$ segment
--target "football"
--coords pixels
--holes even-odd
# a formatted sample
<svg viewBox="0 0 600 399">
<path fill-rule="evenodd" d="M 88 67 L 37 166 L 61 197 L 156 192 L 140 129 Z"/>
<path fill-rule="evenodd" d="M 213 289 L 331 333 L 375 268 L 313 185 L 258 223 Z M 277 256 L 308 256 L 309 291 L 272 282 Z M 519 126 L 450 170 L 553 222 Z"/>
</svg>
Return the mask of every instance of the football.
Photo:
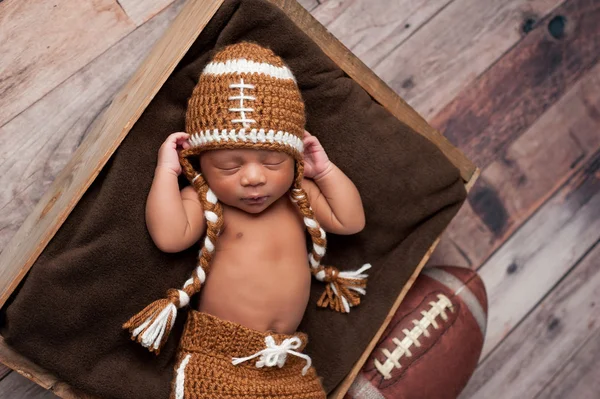
<svg viewBox="0 0 600 399">
<path fill-rule="evenodd" d="M 466 385 L 477 365 L 483 345 L 487 321 L 487 298 L 484 284 L 476 272 L 467 268 L 447 266 L 425 268 L 416 280 L 399 307 L 383 335 L 346 394 L 345 399 L 455 399 Z"/>
</svg>

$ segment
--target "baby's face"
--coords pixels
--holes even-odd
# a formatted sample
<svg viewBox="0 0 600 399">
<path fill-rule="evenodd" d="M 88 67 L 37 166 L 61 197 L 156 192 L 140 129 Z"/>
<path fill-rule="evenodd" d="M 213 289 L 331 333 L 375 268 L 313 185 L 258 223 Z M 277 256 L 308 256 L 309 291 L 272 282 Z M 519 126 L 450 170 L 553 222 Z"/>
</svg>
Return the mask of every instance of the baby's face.
<svg viewBox="0 0 600 399">
<path fill-rule="evenodd" d="M 266 209 L 288 191 L 293 183 L 295 162 L 292 157 L 282 152 L 250 149 L 226 149 L 222 150 L 213 150 L 203 153 L 200 158 L 201 170 L 209 186 L 221 202 L 227 205 L 238 208 L 249 213 L 259 213 Z"/>
</svg>

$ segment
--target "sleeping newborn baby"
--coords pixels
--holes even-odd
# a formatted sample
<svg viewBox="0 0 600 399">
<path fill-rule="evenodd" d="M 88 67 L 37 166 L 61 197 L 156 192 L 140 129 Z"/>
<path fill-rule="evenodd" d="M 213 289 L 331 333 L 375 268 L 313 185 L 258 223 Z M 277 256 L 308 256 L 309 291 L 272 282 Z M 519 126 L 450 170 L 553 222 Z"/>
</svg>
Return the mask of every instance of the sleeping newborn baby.
<svg viewBox="0 0 600 399">
<path fill-rule="evenodd" d="M 326 249 L 326 231 L 338 234 L 353 234 L 363 230 L 365 218 L 358 190 L 345 174 L 329 160 L 318 139 L 304 130 L 305 116 L 301 95 L 291 71 L 272 51 L 251 43 L 245 42 L 229 46 L 218 52 L 203 71 L 188 103 L 185 132 L 172 133 L 161 146 L 154 178 L 146 206 L 147 228 L 157 247 L 166 252 L 180 252 L 203 238 L 196 269 L 182 288 L 168 290 L 168 297 L 152 303 L 124 325 L 138 342 L 157 354 L 166 340 L 175 320 L 177 309 L 188 305 L 191 295 L 200 292 L 198 309 L 190 309 L 178 351 L 171 398 L 262 397 L 325 398 L 325 393 L 308 356 L 302 352 L 307 342 L 307 335 L 296 331 L 307 306 L 312 275 L 327 285 L 317 305 L 345 313 L 360 302 L 359 294 L 365 293 L 368 264 L 356 271 L 339 272 L 335 267 L 320 264 Z M 179 190 L 178 177 L 183 171 L 192 185 Z M 307 253 L 305 230 L 311 235 L 312 249 Z"/>
</svg>

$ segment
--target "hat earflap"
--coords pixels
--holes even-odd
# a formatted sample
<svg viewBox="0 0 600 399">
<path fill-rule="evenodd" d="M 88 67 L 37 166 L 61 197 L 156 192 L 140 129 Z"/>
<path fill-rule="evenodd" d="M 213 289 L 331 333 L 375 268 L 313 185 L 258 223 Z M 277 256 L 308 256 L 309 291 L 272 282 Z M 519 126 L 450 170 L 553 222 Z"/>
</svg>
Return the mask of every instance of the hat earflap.
<svg viewBox="0 0 600 399">
<path fill-rule="evenodd" d="M 359 269 L 355 271 L 339 271 L 335 266 L 325 266 L 320 263 L 325 254 L 327 242 L 325 232 L 320 226 L 315 217 L 307 195 L 301 184 L 304 173 L 304 161 L 296 161 L 297 172 L 293 186 L 290 192 L 290 198 L 298 207 L 313 243 L 311 252 L 308 257 L 312 275 L 318 280 L 326 283 L 325 290 L 316 304 L 324 308 L 328 307 L 342 313 L 350 313 L 350 308 L 360 304 L 360 294 L 365 295 L 368 274 L 363 273 L 372 266 L 366 263 Z"/>
<path fill-rule="evenodd" d="M 194 170 L 188 159 L 181 155 L 180 159 L 185 175 L 197 191 L 204 210 L 207 226 L 203 246 L 199 252 L 197 266 L 192 275 L 185 283 L 182 289 L 168 289 L 166 298 L 160 299 L 150 304 L 124 324 L 123 328 L 129 330 L 132 339 L 138 342 L 152 352 L 159 354 L 160 350 L 166 341 L 175 322 L 177 310 L 189 304 L 190 297 L 199 292 L 208 274 L 215 249 L 217 238 L 223 226 L 223 211 L 222 207 L 213 191 L 209 188 L 203 176 Z"/>
</svg>

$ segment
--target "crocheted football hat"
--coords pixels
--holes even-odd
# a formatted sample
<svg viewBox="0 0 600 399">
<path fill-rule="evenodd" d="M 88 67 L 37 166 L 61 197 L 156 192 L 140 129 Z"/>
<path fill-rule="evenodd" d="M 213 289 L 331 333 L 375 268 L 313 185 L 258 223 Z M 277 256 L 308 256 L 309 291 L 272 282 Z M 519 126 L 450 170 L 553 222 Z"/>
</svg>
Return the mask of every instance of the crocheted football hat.
<svg viewBox="0 0 600 399">
<path fill-rule="evenodd" d="M 350 307 L 360 304 L 359 294 L 365 294 L 367 275 L 362 273 L 371 267 L 368 263 L 356 271 L 340 271 L 334 267 L 320 265 L 326 249 L 326 234 L 315 218 L 307 196 L 301 185 L 304 173 L 303 148 L 303 138 L 305 119 L 302 97 L 293 74 L 283 61 L 270 50 L 248 41 L 226 47 L 216 54 L 211 62 L 204 68 L 189 100 L 186 116 L 186 130 L 190 135 L 190 148 L 180 152 L 180 159 L 185 175 L 196 190 L 203 207 L 207 226 L 206 236 L 199 254 L 197 267 L 181 289 L 171 289 L 166 293 L 168 297 L 154 302 L 128 321 L 123 327 L 129 330 L 133 339 L 157 354 L 166 340 L 175 321 L 177 309 L 188 305 L 191 296 L 199 291 L 209 271 L 219 233 L 223 225 L 222 206 L 200 172 L 194 169 L 189 159 L 211 149 L 227 149 L 250 148 L 285 152 L 294 158 L 296 164 L 294 181 L 290 191 L 290 198 L 297 206 L 312 239 L 313 246 L 308 260 L 313 276 L 327 285 L 317 304 L 341 312 L 349 313 Z"/>
</svg>

